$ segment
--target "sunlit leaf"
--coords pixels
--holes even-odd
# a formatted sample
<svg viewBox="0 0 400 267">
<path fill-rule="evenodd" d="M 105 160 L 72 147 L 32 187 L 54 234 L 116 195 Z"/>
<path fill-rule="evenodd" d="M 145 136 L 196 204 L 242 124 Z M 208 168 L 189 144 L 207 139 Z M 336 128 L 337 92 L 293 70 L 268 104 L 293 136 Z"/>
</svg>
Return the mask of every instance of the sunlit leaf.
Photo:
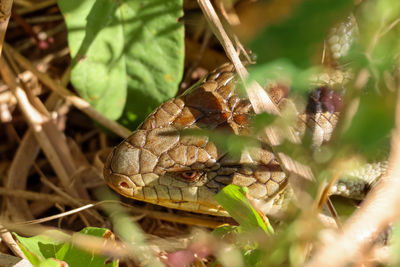
<svg viewBox="0 0 400 267">
<path fill-rule="evenodd" d="M 56 258 L 57 258 L 66 262 L 71 266 L 89 266 L 93 267 L 102 266 L 114 267 L 118 266 L 118 261 L 108 261 L 107 257 L 98 254 L 93 251 L 89 252 L 75 246 L 69 243 L 65 243 L 56 253 Z M 80 234 L 104 238 L 104 240 L 107 240 L 110 232 L 110 230 L 103 228 L 91 227 L 87 227 L 80 231 Z M 74 235 L 71 237 L 74 238 Z"/>
<path fill-rule="evenodd" d="M 110 266 L 114 267 L 118 266 L 118 261 L 114 260 L 108 263 L 107 257 L 91 252 L 85 251 L 67 242 L 58 241 L 61 237 L 64 240 L 70 240 L 70 236 L 60 231 L 51 230 L 39 235 L 31 237 L 23 237 L 14 233 L 22 250 L 32 264 L 36 266 L 60 266 L 61 261 L 65 261 L 70 266 L 90 266 L 95 267 L 106 266 Z M 106 238 L 111 233 L 110 230 L 103 228 L 89 227 L 84 229 L 79 233 L 86 235 Z M 52 236 L 58 237 L 53 239 Z"/>
<path fill-rule="evenodd" d="M 19 243 L 18 243 L 21 248 L 24 252 L 25 255 L 32 264 L 37 264 L 42 261 L 49 258 L 55 258 L 58 250 L 62 247 L 63 243 L 59 241 L 53 239 L 48 236 L 55 234 L 64 236 L 66 238 L 70 237 L 66 234 L 65 234 L 60 231 L 56 231 L 50 230 L 41 235 L 34 236 L 29 238 L 20 236 L 18 234 L 14 233 Z"/>
<path fill-rule="evenodd" d="M 225 187 L 216 195 L 214 197 L 221 206 L 239 223 L 241 228 L 245 231 L 253 231 L 261 228 L 267 235 L 273 234 L 273 230 L 272 227 L 267 220 L 260 215 L 251 204 L 249 200 L 247 199 L 246 194 L 247 189 L 232 184 Z"/>
<path fill-rule="evenodd" d="M 108 117 L 115 120 L 121 117 L 124 124 L 128 125 L 132 128 L 142 121 L 147 114 L 161 102 L 175 95 L 183 72 L 183 58 L 184 54 L 183 39 L 183 28 L 181 24 L 177 23 L 177 19 L 182 16 L 182 0 L 152 1 L 124 0 L 120 1 L 100 0 L 59 0 L 58 3 L 65 18 L 68 31 L 68 38 L 72 59 L 71 82 L 80 94 L 85 99 L 98 110 Z"/>
</svg>

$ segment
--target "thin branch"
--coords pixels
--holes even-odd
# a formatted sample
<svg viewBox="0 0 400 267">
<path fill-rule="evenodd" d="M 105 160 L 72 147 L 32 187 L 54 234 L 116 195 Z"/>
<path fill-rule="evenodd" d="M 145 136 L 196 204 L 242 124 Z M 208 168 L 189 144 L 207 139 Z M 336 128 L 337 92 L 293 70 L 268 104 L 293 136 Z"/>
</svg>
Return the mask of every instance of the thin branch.
<svg viewBox="0 0 400 267">
<path fill-rule="evenodd" d="M 11 234 L 8 230 L 4 228 L 4 226 L 0 224 L 0 235 L 1 241 L 5 243 L 8 247 L 16 256 L 26 259 L 25 255 L 24 254 L 17 244 L 13 238 Z"/>
</svg>

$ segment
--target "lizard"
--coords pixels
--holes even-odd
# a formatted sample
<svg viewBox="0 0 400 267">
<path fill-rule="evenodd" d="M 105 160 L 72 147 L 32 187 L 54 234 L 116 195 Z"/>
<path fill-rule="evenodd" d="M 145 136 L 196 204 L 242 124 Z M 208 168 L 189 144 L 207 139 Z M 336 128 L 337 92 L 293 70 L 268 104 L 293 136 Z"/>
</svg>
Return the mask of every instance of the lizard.
<svg viewBox="0 0 400 267">
<path fill-rule="evenodd" d="M 148 117 L 130 136 L 115 147 L 105 162 L 104 173 L 105 182 L 114 190 L 123 196 L 171 208 L 193 212 L 224 216 L 229 215 L 214 199 L 214 195 L 229 183 L 248 188 L 250 197 L 258 204 L 258 208 L 267 215 L 283 208 L 283 203 L 292 196 L 288 180 L 289 175 L 282 169 L 269 143 L 260 136 L 256 136 L 259 143 L 257 147 L 244 149 L 240 155 L 231 155 L 212 142 L 208 136 L 196 136 L 183 134 L 183 130 L 207 128 L 212 131 L 226 131 L 233 134 L 246 136 L 252 133 L 249 125 L 253 112 L 250 100 L 238 94 L 238 84 L 233 65 L 227 62 L 210 73 L 198 84 L 187 90 L 183 94 L 160 105 Z M 340 94 L 330 90 L 328 86 L 321 86 L 311 94 L 306 111 L 299 114 L 297 129 L 299 135 L 303 135 L 309 125 L 313 130 L 313 142 L 316 147 L 329 140 L 337 122 L 342 101 Z M 386 168 L 386 163 L 368 164 L 355 175 L 362 178 L 352 182 L 340 181 L 334 186 L 331 193 L 361 198 L 369 185 L 383 174 Z M 268 94 L 278 107 L 284 106 L 288 101 L 286 88 L 278 85 L 269 89 Z M 342 42 L 342 46 L 337 47 L 341 37 L 328 38 L 328 43 L 332 40 L 332 57 L 337 58 L 348 50 L 348 42 Z M 347 33 L 352 30 L 352 24 L 338 25 L 337 31 Z"/>
</svg>

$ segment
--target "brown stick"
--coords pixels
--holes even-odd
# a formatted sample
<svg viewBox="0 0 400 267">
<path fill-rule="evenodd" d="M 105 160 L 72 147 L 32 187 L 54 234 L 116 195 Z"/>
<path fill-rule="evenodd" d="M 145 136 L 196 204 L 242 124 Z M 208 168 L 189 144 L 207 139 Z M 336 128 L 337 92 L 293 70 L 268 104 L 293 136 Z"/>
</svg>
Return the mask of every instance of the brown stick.
<svg viewBox="0 0 400 267">
<path fill-rule="evenodd" d="M 11 234 L 11 233 L 0 224 L 0 235 L 2 242 L 4 242 L 15 255 L 20 257 L 22 258 L 26 258 L 24 254 L 17 244 L 16 243 Z"/>
</svg>

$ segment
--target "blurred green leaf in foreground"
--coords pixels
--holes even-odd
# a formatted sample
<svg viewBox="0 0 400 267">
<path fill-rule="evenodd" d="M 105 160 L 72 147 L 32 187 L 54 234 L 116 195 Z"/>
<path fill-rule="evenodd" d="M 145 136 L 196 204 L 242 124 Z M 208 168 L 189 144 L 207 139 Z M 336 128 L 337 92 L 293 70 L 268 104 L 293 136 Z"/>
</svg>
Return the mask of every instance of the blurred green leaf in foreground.
<svg viewBox="0 0 400 267">
<path fill-rule="evenodd" d="M 52 238 L 49 236 L 57 236 L 67 240 L 72 237 L 59 231 L 50 231 L 37 236 L 29 237 L 29 238 L 20 236 L 14 233 L 18 241 L 20 247 L 29 261 L 35 266 L 57 266 L 57 260 L 66 262 L 70 267 L 77 266 L 88 266 L 97 267 L 103 266 L 114 267 L 118 266 L 118 261 L 115 260 L 108 263 L 107 258 L 104 256 L 98 255 L 93 252 L 85 251 L 67 242 L 62 242 Z M 88 227 L 80 231 L 79 234 L 97 237 L 101 237 L 107 239 L 109 236 L 110 231 L 104 228 Z"/>
<path fill-rule="evenodd" d="M 243 188 L 232 184 L 225 187 L 216 195 L 214 197 L 217 201 L 239 224 L 243 231 L 250 231 L 254 230 L 258 228 L 262 229 L 266 234 L 270 235 L 274 233 L 272 226 L 269 223 L 266 217 L 263 218 L 257 210 L 253 207 L 248 199 L 247 200 L 246 194 L 248 190 L 247 188 Z"/>
</svg>

